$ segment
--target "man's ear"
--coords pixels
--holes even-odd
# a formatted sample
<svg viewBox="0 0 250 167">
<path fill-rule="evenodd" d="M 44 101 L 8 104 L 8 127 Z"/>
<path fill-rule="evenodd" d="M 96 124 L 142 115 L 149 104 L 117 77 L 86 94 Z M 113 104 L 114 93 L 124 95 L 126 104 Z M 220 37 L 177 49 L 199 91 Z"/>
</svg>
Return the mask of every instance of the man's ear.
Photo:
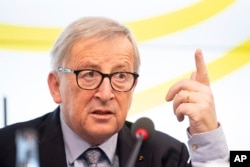
<svg viewBox="0 0 250 167">
<path fill-rule="evenodd" d="M 50 92 L 50 93 L 52 96 L 56 104 L 57 102 L 57 104 L 61 103 L 62 100 L 61 99 L 60 91 L 59 86 L 60 86 L 60 82 L 58 74 L 54 72 L 50 72 L 47 79 L 48 84 Z"/>
</svg>

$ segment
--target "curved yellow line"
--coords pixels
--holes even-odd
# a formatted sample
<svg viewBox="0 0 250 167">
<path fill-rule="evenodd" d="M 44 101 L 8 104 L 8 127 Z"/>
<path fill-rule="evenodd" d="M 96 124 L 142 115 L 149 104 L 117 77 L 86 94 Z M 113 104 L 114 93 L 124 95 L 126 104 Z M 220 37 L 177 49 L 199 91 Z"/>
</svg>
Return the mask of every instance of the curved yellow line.
<svg viewBox="0 0 250 167">
<path fill-rule="evenodd" d="M 163 36 L 180 30 L 189 27 L 213 16 L 224 9 L 228 6 L 234 2 L 234 0 L 224 0 L 220 1 L 216 0 L 201 0 L 200 2 L 192 6 L 184 8 L 180 10 L 171 13 L 158 16 L 152 18 L 148 18 L 144 20 L 140 20 L 135 22 L 131 22 L 126 24 L 132 31 L 135 35 L 139 43 L 140 42 L 146 40 Z M 61 28 L 54 28 L 28 27 L 13 25 L 8 25 L 0 24 L 0 48 L 12 49 L 23 50 L 31 50 L 48 51 L 54 42 L 61 31 Z"/>
<path fill-rule="evenodd" d="M 238 46 L 230 51 L 225 55 L 214 61 L 208 64 L 207 63 L 207 67 L 209 74 L 211 82 L 217 81 L 218 80 L 243 66 L 248 63 L 250 62 L 250 39 L 248 39 Z M 134 97 L 133 103 L 130 110 L 129 115 L 132 115 L 131 116 L 135 114 L 141 113 L 147 110 L 162 104 L 166 103 L 165 98 L 167 92 L 171 85 L 184 78 L 189 78 L 191 72 L 190 72 L 183 75 L 166 82 L 163 83 L 144 91 L 135 94 Z"/>
<path fill-rule="evenodd" d="M 194 5 L 168 14 L 166 14 L 152 18 L 146 18 L 148 19 L 132 22 L 127 24 L 133 31 L 135 34 L 137 40 L 140 41 L 148 40 L 154 38 L 159 37 L 170 34 L 189 27 L 194 25 L 207 19 L 213 16 L 224 9 L 230 5 L 235 1 L 233 0 L 203 0 Z"/>
<path fill-rule="evenodd" d="M 49 28 L 33 27 L 29 27 L 13 25 L 8 25 L 0 24 L 0 48 L 10 49 L 19 50 L 23 50 L 44 51 L 48 51 L 55 41 L 62 29 L 60 28 Z"/>
</svg>

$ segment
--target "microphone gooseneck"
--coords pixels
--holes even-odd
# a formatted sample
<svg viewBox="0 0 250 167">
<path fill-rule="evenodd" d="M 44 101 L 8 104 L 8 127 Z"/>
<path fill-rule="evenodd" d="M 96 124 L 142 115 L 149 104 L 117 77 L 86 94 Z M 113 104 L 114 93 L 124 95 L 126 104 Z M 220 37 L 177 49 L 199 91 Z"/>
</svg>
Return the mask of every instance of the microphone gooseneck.
<svg viewBox="0 0 250 167">
<path fill-rule="evenodd" d="M 126 167 L 134 167 L 135 162 L 139 152 L 142 142 L 148 140 L 153 135 L 154 131 L 154 126 L 153 121 L 148 118 L 144 117 L 139 119 L 132 125 L 131 131 L 133 136 L 135 136 L 136 140 L 136 142 L 131 154 L 128 160 Z"/>
</svg>

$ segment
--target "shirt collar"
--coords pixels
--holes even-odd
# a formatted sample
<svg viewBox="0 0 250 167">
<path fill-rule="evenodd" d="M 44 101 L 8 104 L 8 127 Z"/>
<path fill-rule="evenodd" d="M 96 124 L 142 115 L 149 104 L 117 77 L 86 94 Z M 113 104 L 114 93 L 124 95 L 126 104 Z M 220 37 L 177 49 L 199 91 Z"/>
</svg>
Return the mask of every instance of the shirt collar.
<svg viewBox="0 0 250 167">
<path fill-rule="evenodd" d="M 79 136 L 72 130 L 71 130 L 65 122 L 62 116 L 61 111 L 60 114 L 61 125 L 64 141 L 65 148 L 67 161 L 71 164 L 86 150 L 91 146 L 89 143 L 84 140 Z M 116 151 L 117 139 L 118 133 L 116 133 L 112 136 L 106 141 L 100 145 L 98 147 L 102 149 L 105 153 L 109 159 L 110 162 L 113 163 Z"/>
</svg>

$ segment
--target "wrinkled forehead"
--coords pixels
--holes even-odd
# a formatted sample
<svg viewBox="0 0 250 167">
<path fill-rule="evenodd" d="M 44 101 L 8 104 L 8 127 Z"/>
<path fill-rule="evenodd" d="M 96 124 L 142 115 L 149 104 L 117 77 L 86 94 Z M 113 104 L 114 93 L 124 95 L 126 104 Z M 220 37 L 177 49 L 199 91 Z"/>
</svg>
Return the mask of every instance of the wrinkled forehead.
<svg viewBox="0 0 250 167">
<path fill-rule="evenodd" d="M 72 48 L 78 40 L 87 40 L 89 45 L 93 45 L 95 44 L 122 36 L 127 38 L 132 45 L 133 54 L 135 61 L 134 65 L 134 69 L 137 73 L 139 71 L 140 59 L 139 53 L 136 42 L 131 32 L 125 27 L 111 20 L 103 18 L 95 18 L 89 17 L 91 18 L 84 18 L 72 23 L 72 24 L 65 28 L 53 46 L 51 52 L 51 64 L 53 69 L 57 69 L 58 66 L 62 66 L 68 58 L 70 52 Z M 117 44 L 113 46 L 114 48 Z"/>
<path fill-rule="evenodd" d="M 135 59 L 135 55 L 133 46 L 130 40 L 125 36 L 119 35 L 121 36 L 117 36 L 106 38 L 92 37 L 79 39 L 72 43 L 72 46 L 71 46 L 66 59 L 64 59 L 64 65 L 66 65 L 70 60 L 70 62 L 74 61 L 79 61 L 83 57 L 87 57 L 91 58 L 94 56 L 99 56 L 104 58 L 106 56 L 115 56 L 122 55 L 131 58 L 129 58 L 132 64 L 132 65 L 134 69 Z"/>
</svg>

